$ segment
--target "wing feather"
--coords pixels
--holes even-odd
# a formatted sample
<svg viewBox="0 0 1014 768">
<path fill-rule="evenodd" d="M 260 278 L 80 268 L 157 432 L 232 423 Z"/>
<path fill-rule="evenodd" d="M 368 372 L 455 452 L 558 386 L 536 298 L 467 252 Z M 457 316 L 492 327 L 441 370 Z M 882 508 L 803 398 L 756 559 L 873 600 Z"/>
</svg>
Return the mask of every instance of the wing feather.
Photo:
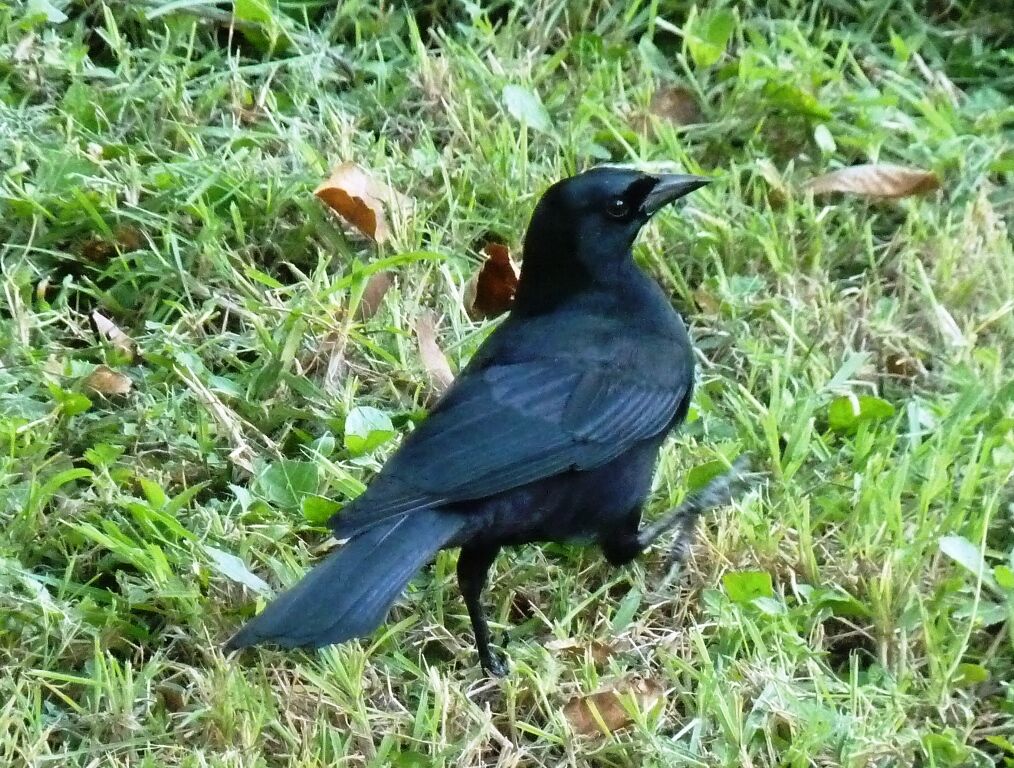
<svg viewBox="0 0 1014 768">
<path fill-rule="evenodd" d="M 648 384 L 605 364 L 580 366 L 572 360 L 539 360 L 485 368 L 459 379 L 430 415 L 407 439 L 364 493 L 335 517 L 332 524 L 339 535 L 414 509 L 482 498 L 573 469 L 589 469 L 612 460 L 641 440 L 660 434 L 670 425 L 689 388 L 690 381 L 677 381 L 668 386 Z"/>
</svg>

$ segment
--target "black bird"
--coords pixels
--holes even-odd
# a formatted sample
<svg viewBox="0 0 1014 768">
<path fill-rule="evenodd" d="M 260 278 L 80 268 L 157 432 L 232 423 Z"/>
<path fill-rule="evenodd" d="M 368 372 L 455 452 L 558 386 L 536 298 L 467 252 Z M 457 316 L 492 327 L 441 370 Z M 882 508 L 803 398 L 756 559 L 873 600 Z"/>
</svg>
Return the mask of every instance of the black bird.
<svg viewBox="0 0 1014 768">
<path fill-rule="evenodd" d="M 598 543 L 609 563 L 628 564 L 661 533 L 696 518 L 685 510 L 641 530 L 641 513 L 664 438 L 686 417 L 695 369 L 686 327 L 659 286 L 635 266 L 631 248 L 640 230 L 657 211 L 708 182 L 697 176 L 641 172 L 630 168 L 598 167 L 550 186 L 537 205 L 525 237 L 521 274 L 511 314 L 488 338 L 421 425 L 410 434 L 363 493 L 329 521 L 336 538 L 349 540 L 241 629 L 227 644 L 232 649 L 269 641 L 285 647 L 319 647 L 370 634 L 384 621 L 390 606 L 414 574 L 443 548 L 461 547 L 456 573 L 472 623 L 480 662 L 497 677 L 507 673 L 504 658 L 491 648 L 488 627 L 480 600 L 489 570 L 501 547 L 541 541 L 580 541 Z"/>
</svg>

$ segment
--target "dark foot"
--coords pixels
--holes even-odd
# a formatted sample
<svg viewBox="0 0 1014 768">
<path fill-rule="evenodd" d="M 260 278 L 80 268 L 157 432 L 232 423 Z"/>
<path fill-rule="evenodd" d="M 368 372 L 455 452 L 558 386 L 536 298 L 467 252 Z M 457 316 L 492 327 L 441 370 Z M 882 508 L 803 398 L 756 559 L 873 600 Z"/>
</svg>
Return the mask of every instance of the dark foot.
<svg viewBox="0 0 1014 768">
<path fill-rule="evenodd" d="M 506 656 L 491 648 L 488 648 L 485 654 L 480 654 L 480 662 L 483 669 L 492 676 L 498 678 L 506 677 L 509 672 L 509 665 Z"/>
</svg>

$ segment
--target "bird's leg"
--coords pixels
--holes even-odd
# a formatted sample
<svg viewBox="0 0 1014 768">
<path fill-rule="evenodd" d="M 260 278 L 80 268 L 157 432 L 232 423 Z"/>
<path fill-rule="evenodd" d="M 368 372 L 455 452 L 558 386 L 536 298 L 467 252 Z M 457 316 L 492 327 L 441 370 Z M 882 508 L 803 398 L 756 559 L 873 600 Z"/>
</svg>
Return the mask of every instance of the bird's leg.
<svg viewBox="0 0 1014 768">
<path fill-rule="evenodd" d="M 677 537 L 668 559 L 668 564 L 671 568 L 682 562 L 689 550 L 690 541 L 697 521 L 704 512 L 716 507 L 722 506 L 731 501 L 733 487 L 743 479 L 748 462 L 745 456 L 741 456 L 733 464 L 730 470 L 712 479 L 707 485 L 691 494 L 679 505 L 671 510 L 662 518 L 646 526 L 638 532 L 637 541 L 641 550 L 645 549 L 661 535 L 678 528 Z"/>
<path fill-rule="evenodd" d="M 507 674 L 508 668 L 505 658 L 491 648 L 489 628 L 481 602 L 481 594 L 486 582 L 489 570 L 499 551 L 499 546 L 466 545 L 461 548 L 457 566 L 459 585 L 473 628 L 476 646 L 482 667 L 493 676 L 502 677 Z"/>
</svg>

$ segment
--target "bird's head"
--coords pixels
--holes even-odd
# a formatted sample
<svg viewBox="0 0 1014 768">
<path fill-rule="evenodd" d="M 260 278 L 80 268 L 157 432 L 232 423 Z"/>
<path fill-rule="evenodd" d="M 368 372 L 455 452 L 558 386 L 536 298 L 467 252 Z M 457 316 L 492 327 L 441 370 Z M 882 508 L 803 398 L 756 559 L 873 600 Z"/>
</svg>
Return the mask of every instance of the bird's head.
<svg viewBox="0 0 1014 768">
<path fill-rule="evenodd" d="M 546 294 L 556 290 L 579 289 L 583 281 L 602 282 L 630 262 L 631 247 L 639 232 L 652 216 L 664 207 L 708 183 L 708 178 L 684 174 L 650 172 L 615 166 L 599 166 L 553 184 L 544 194 L 537 205 L 525 237 L 524 254 L 518 300 L 524 302 L 527 292 L 534 301 L 534 294 Z"/>
</svg>

